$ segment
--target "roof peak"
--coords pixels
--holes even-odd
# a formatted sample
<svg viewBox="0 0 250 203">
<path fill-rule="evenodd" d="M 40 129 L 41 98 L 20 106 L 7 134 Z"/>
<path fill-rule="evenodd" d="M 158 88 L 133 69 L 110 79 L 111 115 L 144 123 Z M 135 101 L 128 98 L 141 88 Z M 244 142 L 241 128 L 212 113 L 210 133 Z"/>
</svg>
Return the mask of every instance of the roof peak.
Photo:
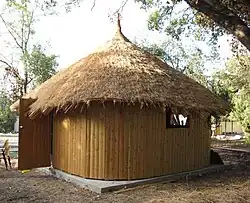
<svg viewBox="0 0 250 203">
<path fill-rule="evenodd" d="M 118 31 L 121 31 L 121 27 L 120 18 L 120 13 L 118 11 L 117 18 L 117 27 Z"/>
<path fill-rule="evenodd" d="M 129 41 L 124 35 L 122 32 L 121 25 L 121 15 L 118 11 L 117 16 L 117 30 L 115 36 L 114 35 L 113 40 L 122 40 Z"/>
<path fill-rule="evenodd" d="M 117 32 L 122 33 L 121 28 L 121 21 L 120 23 L 121 19 L 121 16 L 119 12 L 117 14 Z"/>
</svg>

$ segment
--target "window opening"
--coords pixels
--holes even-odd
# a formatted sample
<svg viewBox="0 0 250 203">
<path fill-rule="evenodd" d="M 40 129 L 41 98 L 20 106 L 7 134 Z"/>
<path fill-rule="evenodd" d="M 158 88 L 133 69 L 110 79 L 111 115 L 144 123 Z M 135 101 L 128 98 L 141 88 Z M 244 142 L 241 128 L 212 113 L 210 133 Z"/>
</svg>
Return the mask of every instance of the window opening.
<svg viewBox="0 0 250 203">
<path fill-rule="evenodd" d="M 174 114 L 171 110 L 167 110 L 166 113 L 166 128 L 188 128 L 189 126 L 189 117 L 187 116 L 183 116 L 183 115 L 178 113 Z"/>
</svg>

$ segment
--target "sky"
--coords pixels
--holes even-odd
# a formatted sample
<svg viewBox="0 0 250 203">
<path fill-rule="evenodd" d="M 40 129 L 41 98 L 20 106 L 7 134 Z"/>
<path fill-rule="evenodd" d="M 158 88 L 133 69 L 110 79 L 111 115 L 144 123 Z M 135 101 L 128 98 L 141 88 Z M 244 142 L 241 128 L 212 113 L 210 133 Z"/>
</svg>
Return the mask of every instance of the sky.
<svg viewBox="0 0 250 203">
<path fill-rule="evenodd" d="M 118 8 L 120 2 L 116 0 L 109 4 L 105 4 L 104 1 L 98 1 L 96 7 L 91 11 L 92 1 L 85 1 L 80 8 L 74 8 L 72 12 L 70 13 L 57 16 L 47 17 L 41 18 L 37 30 L 37 38 L 48 40 L 50 41 L 53 53 L 58 53 L 60 57 L 59 61 L 61 66 L 67 66 L 79 59 L 87 55 L 113 37 L 116 31 L 116 22 L 112 22 L 108 16 L 108 14 Z M 147 38 L 151 42 L 156 42 L 163 37 L 156 33 L 148 31 L 147 25 L 148 13 L 140 9 L 138 5 L 134 4 L 133 2 L 129 2 L 123 11 L 121 23 L 123 33 L 131 40 L 135 38 L 142 39 Z"/>
<path fill-rule="evenodd" d="M 120 0 L 98 1 L 95 7 L 91 12 L 92 0 L 83 1 L 80 7 L 75 8 L 69 13 L 62 12 L 58 15 L 48 16 L 39 16 L 39 20 L 36 25 L 36 36 L 34 40 L 44 45 L 46 41 L 49 42 L 48 52 L 59 56 L 58 60 L 59 64 L 59 69 L 67 67 L 76 61 L 86 56 L 112 38 L 116 31 L 116 23 L 112 23 L 107 13 L 111 13 L 117 9 L 121 2 Z M 166 34 L 160 34 L 157 32 L 149 31 L 147 27 L 147 21 L 149 14 L 145 11 L 140 9 L 138 4 L 136 4 L 132 1 L 130 1 L 123 10 L 121 23 L 123 33 L 131 40 L 137 39 L 139 41 L 145 39 L 152 43 L 156 43 L 162 41 L 166 38 Z M 229 46 L 226 38 L 222 38 L 219 42 L 221 46 L 220 53 L 222 58 L 230 57 L 231 54 L 229 50 Z M 2 54 L 7 51 L 2 42 L 3 38 L 0 38 L 0 50 Z M 207 63 L 206 66 L 212 70 L 213 63 Z M 0 31 L 4 30 L 3 26 L 0 27 Z M 62 5 L 65 0 L 62 0 L 61 3 Z M 222 65 L 225 61 L 221 61 Z"/>
</svg>

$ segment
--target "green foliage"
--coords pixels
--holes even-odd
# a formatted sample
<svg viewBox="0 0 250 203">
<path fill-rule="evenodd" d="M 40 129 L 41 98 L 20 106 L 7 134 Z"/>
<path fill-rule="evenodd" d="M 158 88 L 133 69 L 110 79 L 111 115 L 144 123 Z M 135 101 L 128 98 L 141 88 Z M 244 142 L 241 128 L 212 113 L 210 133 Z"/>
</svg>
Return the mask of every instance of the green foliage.
<svg viewBox="0 0 250 203">
<path fill-rule="evenodd" d="M 244 140 L 245 144 L 250 145 L 250 134 L 248 133 L 247 132 L 244 138 Z"/>
<path fill-rule="evenodd" d="M 231 94 L 233 94 L 229 89 L 225 81 L 224 71 L 218 71 L 214 73 L 213 74 L 210 83 L 210 87 L 213 93 L 214 92 L 216 94 L 226 102 L 229 104 L 231 104 Z"/>
<path fill-rule="evenodd" d="M 196 40 L 206 41 L 210 44 L 214 46 L 216 45 L 219 37 L 225 34 L 231 34 L 235 36 L 249 49 L 249 37 L 246 42 L 238 33 L 239 29 L 246 35 L 249 35 L 250 20 L 249 16 L 250 4 L 246 0 L 241 1 L 221 0 L 216 1 L 212 0 L 208 1 L 182 0 L 170 0 L 166 1 L 160 0 L 147 1 L 143 0 L 136 0 L 134 1 L 140 3 L 142 8 L 150 10 L 154 9 L 149 18 L 149 29 L 164 31 L 168 35 L 170 35 L 176 39 L 181 39 L 181 35 L 192 35 L 196 37 Z M 239 28 L 244 24 L 245 28 Z"/>
<path fill-rule="evenodd" d="M 181 44 L 177 41 L 171 40 L 167 40 L 165 41 L 161 44 L 151 44 L 147 43 L 145 40 L 140 43 L 135 42 L 143 49 L 158 57 L 162 60 L 167 63 L 172 67 L 182 72 L 195 80 L 199 83 L 206 87 L 208 87 L 209 83 L 208 82 L 208 77 L 204 74 L 205 70 L 204 66 L 206 57 L 199 49 L 190 50 L 185 50 Z"/>
<path fill-rule="evenodd" d="M 4 13 L 0 14 L 1 21 L 7 30 L 9 35 L 3 46 L 5 46 L 9 48 L 13 54 L 12 56 L 5 56 L 3 52 L 0 57 L 1 66 L 5 71 L 5 79 L 11 82 L 12 93 L 16 99 L 25 94 L 32 88 L 37 85 L 42 83 L 56 73 L 56 67 L 58 66 L 55 55 L 47 55 L 41 45 L 33 45 L 37 43 L 34 41 L 35 33 L 35 23 L 39 20 L 37 14 L 46 14 L 50 12 L 50 7 L 46 8 L 39 0 L 29 1 L 31 0 L 6 0 Z M 16 61 L 14 63 L 9 61 Z"/>
<path fill-rule="evenodd" d="M 32 81 L 33 87 L 38 85 L 46 81 L 47 80 L 57 72 L 56 69 L 58 66 L 58 64 L 56 60 L 57 56 L 55 55 L 47 55 L 45 54 L 45 50 L 42 49 L 41 45 L 35 45 L 32 50 L 31 54 L 27 54 L 22 57 L 25 62 L 29 73 L 30 81 Z"/>
<path fill-rule="evenodd" d="M 9 108 L 12 103 L 11 99 L 10 99 L 6 93 L 7 92 L 1 91 L 0 94 L 0 132 L 3 133 L 8 133 L 13 131 L 14 125 L 16 119 L 14 114 L 10 111 L 10 108 Z"/>
<path fill-rule="evenodd" d="M 198 52 L 191 54 L 188 58 L 188 63 L 184 71 L 185 74 L 191 78 L 195 80 L 199 83 L 206 87 L 210 86 L 209 85 L 208 76 L 207 76 L 203 73 L 206 71 L 204 67 L 204 62 L 205 64 L 204 57 L 200 51 L 196 51 Z"/>
<path fill-rule="evenodd" d="M 143 9 L 155 9 L 151 13 L 149 17 L 148 24 L 149 29 L 160 31 L 164 31 L 169 37 L 169 35 L 178 40 L 180 40 L 182 36 L 195 36 L 196 40 L 204 41 L 206 39 L 207 43 L 215 45 L 217 41 L 219 36 L 223 35 L 226 32 L 218 26 L 209 18 L 193 9 L 189 6 L 182 0 L 172 0 L 166 1 L 160 0 L 156 0 L 149 4 L 143 0 L 136 0 L 136 2 L 141 3 Z"/>
<path fill-rule="evenodd" d="M 232 109 L 230 116 L 234 119 L 240 122 L 244 128 L 246 132 L 250 132 L 250 56 L 241 56 L 230 59 L 227 63 L 225 68 L 218 72 L 214 76 L 214 80 L 219 84 L 215 89 L 222 94 L 226 95 L 231 103 Z"/>
</svg>

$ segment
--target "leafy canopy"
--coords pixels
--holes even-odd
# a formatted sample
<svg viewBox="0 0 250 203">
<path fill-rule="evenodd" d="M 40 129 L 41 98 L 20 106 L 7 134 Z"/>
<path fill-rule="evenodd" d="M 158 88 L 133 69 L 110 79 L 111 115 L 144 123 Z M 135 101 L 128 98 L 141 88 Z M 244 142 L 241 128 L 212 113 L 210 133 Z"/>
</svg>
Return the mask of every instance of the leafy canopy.
<svg viewBox="0 0 250 203">
<path fill-rule="evenodd" d="M 14 125 L 16 119 L 14 114 L 10 111 L 10 108 L 9 108 L 12 103 L 12 101 L 9 97 L 6 92 L 2 91 L 0 93 L 0 133 L 8 133 L 13 131 Z"/>
<path fill-rule="evenodd" d="M 231 115 L 230 113 L 231 118 L 241 122 L 241 123 L 247 132 L 250 132 L 250 56 L 241 56 L 239 57 L 234 57 L 228 61 L 225 68 L 219 71 L 214 75 L 214 79 L 219 85 L 216 90 L 223 95 L 224 94 L 231 103 L 232 108 Z"/>
<path fill-rule="evenodd" d="M 11 88 L 13 98 L 17 99 L 28 92 L 28 90 L 43 82 L 56 73 L 57 64 L 56 59 L 57 58 L 54 54 L 50 55 L 46 54 L 46 51 L 40 43 L 36 43 L 35 38 L 35 26 L 39 19 L 39 15 L 44 15 L 53 14 L 50 11 L 50 7 L 47 8 L 45 4 L 39 0 L 29 1 L 31 0 L 5 0 L 4 9 L 0 16 L 0 20 L 5 30 L 2 34 L 6 37 L 2 45 L 9 51 L 0 55 L 0 67 L 5 73 L 5 80 L 8 81 Z"/>
</svg>

